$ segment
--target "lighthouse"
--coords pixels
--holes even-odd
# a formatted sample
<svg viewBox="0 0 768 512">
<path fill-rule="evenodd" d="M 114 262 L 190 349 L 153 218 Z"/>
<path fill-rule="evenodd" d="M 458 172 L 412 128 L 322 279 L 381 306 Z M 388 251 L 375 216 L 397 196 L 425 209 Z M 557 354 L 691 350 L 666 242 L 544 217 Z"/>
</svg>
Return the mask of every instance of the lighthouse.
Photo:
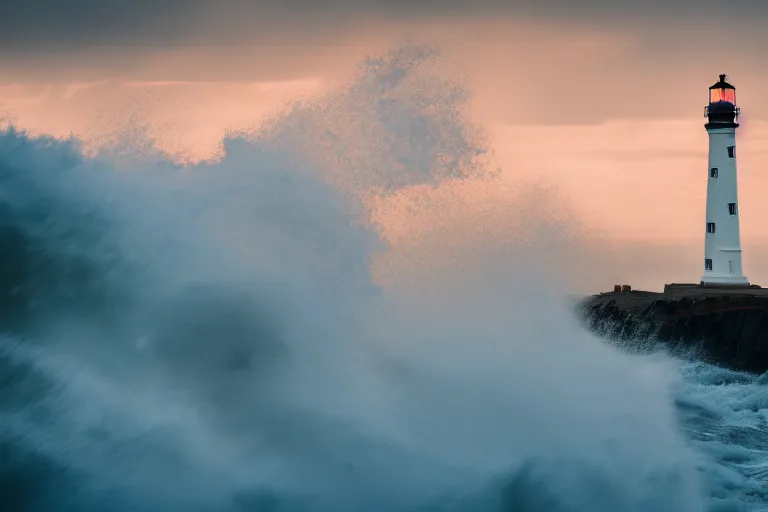
<svg viewBox="0 0 768 512">
<path fill-rule="evenodd" d="M 725 74 L 721 74 L 717 83 L 709 87 L 709 100 L 704 112 L 708 122 L 705 125 L 709 138 L 708 179 L 706 209 L 704 272 L 700 284 L 707 286 L 749 286 L 748 281 L 742 270 L 742 252 L 740 242 L 739 209 L 737 186 L 737 176 L 735 132 L 739 125 L 737 121 L 740 110 L 736 105 L 735 87 L 727 82 Z"/>
</svg>

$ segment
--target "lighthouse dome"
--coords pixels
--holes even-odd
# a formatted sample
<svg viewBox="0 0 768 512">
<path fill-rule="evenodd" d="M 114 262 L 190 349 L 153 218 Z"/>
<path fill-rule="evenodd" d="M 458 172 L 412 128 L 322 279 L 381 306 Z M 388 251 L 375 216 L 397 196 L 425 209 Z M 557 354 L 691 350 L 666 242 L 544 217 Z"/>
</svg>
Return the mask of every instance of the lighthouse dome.
<svg viewBox="0 0 768 512">
<path fill-rule="evenodd" d="M 705 109 L 705 115 L 708 119 L 706 126 L 707 128 L 722 127 L 734 127 L 738 126 L 736 119 L 739 114 L 739 109 L 736 105 L 736 94 L 735 87 L 726 81 L 727 75 L 721 74 L 718 82 L 709 87 L 709 94 L 708 103 Z"/>
<path fill-rule="evenodd" d="M 716 83 L 709 87 L 709 104 L 716 104 L 729 103 L 732 105 L 736 105 L 736 100 L 735 87 L 726 81 L 727 76 L 724 74 L 719 75 L 720 80 Z"/>
</svg>

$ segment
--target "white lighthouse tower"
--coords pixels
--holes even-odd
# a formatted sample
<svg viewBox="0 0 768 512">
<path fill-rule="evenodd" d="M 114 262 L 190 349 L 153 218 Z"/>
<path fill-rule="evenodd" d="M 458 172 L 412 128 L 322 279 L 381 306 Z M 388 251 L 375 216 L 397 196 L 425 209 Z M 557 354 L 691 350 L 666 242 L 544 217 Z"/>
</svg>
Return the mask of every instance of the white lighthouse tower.
<svg viewBox="0 0 768 512">
<path fill-rule="evenodd" d="M 709 157 L 706 214 L 704 272 L 700 284 L 707 286 L 749 286 L 748 279 L 743 275 L 740 236 L 735 133 L 738 123 L 739 109 L 736 105 L 735 88 L 726 81 L 726 75 L 720 74 L 719 81 L 709 88 L 709 102 L 705 109 L 705 116 L 709 119 L 705 126 L 709 136 Z"/>
</svg>

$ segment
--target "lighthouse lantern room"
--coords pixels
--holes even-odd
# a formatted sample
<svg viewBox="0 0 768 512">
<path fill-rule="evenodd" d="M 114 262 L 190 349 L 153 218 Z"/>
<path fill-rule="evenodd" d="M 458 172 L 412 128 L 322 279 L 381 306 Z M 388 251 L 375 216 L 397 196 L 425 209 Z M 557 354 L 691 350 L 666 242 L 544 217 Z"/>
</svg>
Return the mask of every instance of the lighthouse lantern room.
<svg viewBox="0 0 768 512">
<path fill-rule="evenodd" d="M 739 219 L 735 132 L 739 125 L 737 121 L 740 111 L 736 104 L 736 88 L 727 82 L 725 74 L 720 74 L 718 82 L 709 88 L 709 102 L 705 109 L 707 120 L 705 127 L 709 136 L 708 182 L 707 187 L 705 241 L 704 272 L 700 284 L 707 286 L 749 286 L 748 280 L 743 274 Z"/>
</svg>

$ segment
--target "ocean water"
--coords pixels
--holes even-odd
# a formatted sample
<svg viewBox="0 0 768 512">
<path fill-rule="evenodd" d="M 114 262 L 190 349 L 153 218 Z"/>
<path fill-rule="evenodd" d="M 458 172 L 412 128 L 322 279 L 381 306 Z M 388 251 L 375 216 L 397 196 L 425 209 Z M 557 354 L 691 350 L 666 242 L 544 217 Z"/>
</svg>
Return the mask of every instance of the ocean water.
<svg viewBox="0 0 768 512">
<path fill-rule="evenodd" d="M 699 362 L 686 361 L 678 363 L 683 381 L 675 388 L 674 395 L 683 431 L 691 444 L 704 458 L 702 472 L 714 510 L 768 510 L 768 392 L 768 375 L 759 376 L 731 371 Z"/>
<path fill-rule="evenodd" d="M 292 106 L 270 124 L 250 134 L 225 138 L 221 158 L 194 165 L 176 165 L 133 132 L 87 157 L 78 141 L 33 137 L 14 127 L 0 133 L 0 484 L 0 511 L 114 511 L 275 512 L 292 511 L 655 512 L 768 510 L 768 381 L 661 354 L 633 355 L 619 351 L 582 330 L 558 286 L 542 286 L 553 249 L 568 247 L 569 234 L 557 228 L 557 218 L 531 219 L 523 236 L 468 249 L 474 263 L 445 270 L 430 264 L 410 266 L 404 281 L 385 286 L 372 276 L 372 260 L 390 250 L 367 202 L 413 187 L 439 185 L 451 180 L 496 179 L 477 163 L 486 146 L 461 113 L 467 92 L 434 72 L 433 49 L 408 45 L 362 64 L 357 78 L 337 91 Z"/>
</svg>

